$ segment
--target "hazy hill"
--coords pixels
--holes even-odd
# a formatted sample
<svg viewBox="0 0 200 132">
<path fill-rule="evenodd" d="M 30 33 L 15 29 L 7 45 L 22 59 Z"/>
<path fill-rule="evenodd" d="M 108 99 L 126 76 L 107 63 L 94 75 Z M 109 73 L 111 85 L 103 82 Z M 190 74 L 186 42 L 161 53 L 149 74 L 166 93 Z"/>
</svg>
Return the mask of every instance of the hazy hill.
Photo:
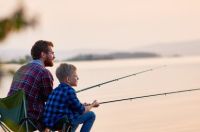
<svg viewBox="0 0 200 132">
<path fill-rule="evenodd" d="M 140 52 L 136 52 L 132 53 L 128 52 L 115 52 L 117 53 L 103 54 L 81 54 L 76 56 L 66 60 L 70 60 L 75 61 L 90 60 L 103 60 L 118 59 L 136 58 L 145 58 L 160 57 L 160 55 L 154 53 Z"/>
<path fill-rule="evenodd" d="M 183 56 L 191 56 L 200 55 L 200 40 L 196 40 L 192 41 L 182 42 L 166 43 L 154 44 L 152 45 L 141 47 L 133 50 L 138 51 L 151 52 L 160 54 L 166 56 L 180 55 Z"/>
</svg>

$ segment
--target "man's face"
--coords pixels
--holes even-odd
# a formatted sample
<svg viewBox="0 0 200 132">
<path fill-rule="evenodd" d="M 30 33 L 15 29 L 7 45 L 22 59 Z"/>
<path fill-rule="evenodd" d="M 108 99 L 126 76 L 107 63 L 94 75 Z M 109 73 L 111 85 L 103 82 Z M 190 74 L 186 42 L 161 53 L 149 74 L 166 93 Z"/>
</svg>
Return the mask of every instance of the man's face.
<svg viewBox="0 0 200 132">
<path fill-rule="evenodd" d="M 46 57 L 44 61 L 44 65 L 47 67 L 52 67 L 54 64 L 53 60 L 55 59 L 55 56 L 51 46 L 49 46 L 49 50 L 47 54 L 46 52 Z"/>
</svg>

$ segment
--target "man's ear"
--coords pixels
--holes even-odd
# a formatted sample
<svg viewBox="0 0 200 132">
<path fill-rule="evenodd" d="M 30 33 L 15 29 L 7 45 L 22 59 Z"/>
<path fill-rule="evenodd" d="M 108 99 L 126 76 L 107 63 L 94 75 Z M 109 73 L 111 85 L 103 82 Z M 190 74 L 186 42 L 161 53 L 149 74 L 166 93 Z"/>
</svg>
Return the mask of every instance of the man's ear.
<svg viewBox="0 0 200 132">
<path fill-rule="evenodd" d="M 41 58 L 45 58 L 46 56 L 47 55 L 43 52 L 41 52 Z"/>
</svg>

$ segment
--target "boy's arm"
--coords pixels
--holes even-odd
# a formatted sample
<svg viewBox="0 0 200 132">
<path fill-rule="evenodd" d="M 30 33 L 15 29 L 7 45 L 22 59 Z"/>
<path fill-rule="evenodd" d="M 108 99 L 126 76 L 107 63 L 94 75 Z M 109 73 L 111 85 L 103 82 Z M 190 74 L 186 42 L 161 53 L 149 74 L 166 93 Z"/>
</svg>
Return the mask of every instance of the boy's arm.
<svg viewBox="0 0 200 132">
<path fill-rule="evenodd" d="M 80 102 L 76 95 L 75 91 L 72 89 L 71 88 L 68 92 L 69 101 L 68 99 L 71 108 L 72 110 L 77 112 L 81 114 L 84 113 L 85 109 L 84 105 Z"/>
</svg>

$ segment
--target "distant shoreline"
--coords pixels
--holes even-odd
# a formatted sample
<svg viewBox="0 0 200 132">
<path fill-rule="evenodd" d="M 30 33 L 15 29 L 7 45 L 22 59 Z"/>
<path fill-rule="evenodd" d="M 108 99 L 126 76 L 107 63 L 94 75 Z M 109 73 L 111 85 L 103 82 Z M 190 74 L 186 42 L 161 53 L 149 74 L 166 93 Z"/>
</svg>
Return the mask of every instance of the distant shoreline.
<svg viewBox="0 0 200 132">
<path fill-rule="evenodd" d="M 86 61 L 101 60 L 107 60 L 122 59 L 139 58 L 137 59 L 142 58 L 152 58 L 163 57 L 160 55 L 155 53 L 145 52 L 136 52 L 132 53 L 128 52 L 114 52 L 116 53 L 102 54 L 80 54 L 75 56 L 65 60 L 68 61 Z"/>
</svg>

